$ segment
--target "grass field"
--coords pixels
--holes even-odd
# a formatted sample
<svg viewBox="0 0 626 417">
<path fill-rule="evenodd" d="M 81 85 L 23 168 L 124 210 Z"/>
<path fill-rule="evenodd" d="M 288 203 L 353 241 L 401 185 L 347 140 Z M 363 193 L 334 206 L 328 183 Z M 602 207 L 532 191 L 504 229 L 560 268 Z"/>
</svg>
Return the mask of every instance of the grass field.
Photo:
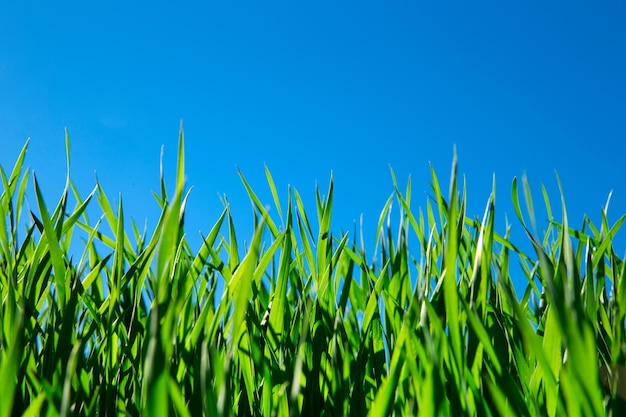
<svg viewBox="0 0 626 417">
<path fill-rule="evenodd" d="M 295 188 L 281 196 L 267 170 L 267 181 L 277 210 L 272 218 L 242 175 L 241 179 L 256 209 L 254 235 L 243 248 L 227 205 L 197 251 L 192 251 L 184 236 L 184 212 L 187 195 L 184 180 L 184 142 L 181 130 L 175 188 L 169 195 L 163 177 L 156 197 L 163 211 L 153 231 L 146 233 L 124 217 L 122 199 L 115 208 L 99 184 L 88 197 L 79 195 L 70 178 L 58 203 L 45 202 L 35 176 L 23 170 L 27 143 L 12 168 L 3 167 L 0 203 L 0 417 L 18 415 L 281 416 L 319 415 L 522 416 L 621 416 L 626 398 L 626 329 L 626 266 L 611 245 L 626 216 L 609 225 L 604 209 L 599 226 L 586 218 L 580 227 L 569 226 L 562 196 L 551 201 L 543 188 L 544 204 L 551 220 L 544 235 L 537 234 L 528 182 L 513 180 L 511 196 L 518 220 L 535 250 L 526 254 L 510 237 L 510 229 L 495 231 L 496 184 L 480 218 L 467 216 L 465 186 L 457 179 L 455 158 L 447 194 L 433 170 L 431 198 L 419 209 L 411 200 L 411 185 L 396 189 L 382 210 L 375 238 L 378 246 L 367 253 L 358 232 L 336 236 L 330 228 L 333 203 L 333 184 L 316 194 L 316 206 L 305 208 Z M 387 219 L 392 203 L 404 213 L 395 225 Z M 528 282 L 523 293 L 516 293 L 513 280 Z M 36 206 L 25 212 L 25 193 Z M 96 210 L 102 216 L 94 222 L 87 213 Z M 81 247 L 79 255 L 69 253 L 71 244 Z M 510 276 L 513 269 L 523 276 Z"/>
</svg>

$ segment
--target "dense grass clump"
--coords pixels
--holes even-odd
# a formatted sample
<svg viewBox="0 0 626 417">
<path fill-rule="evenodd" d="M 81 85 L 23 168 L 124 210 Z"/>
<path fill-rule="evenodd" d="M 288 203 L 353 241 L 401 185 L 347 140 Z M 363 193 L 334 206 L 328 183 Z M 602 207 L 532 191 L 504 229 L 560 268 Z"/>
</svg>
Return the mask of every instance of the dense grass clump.
<svg viewBox="0 0 626 417">
<path fill-rule="evenodd" d="M 495 184 L 482 218 L 467 217 L 465 189 L 460 190 L 454 160 L 448 196 L 442 193 L 436 173 L 432 171 L 432 197 L 423 209 L 413 210 L 410 181 L 404 193 L 397 186 L 382 211 L 376 235 L 375 262 L 347 234 L 333 235 L 330 225 L 333 202 L 332 179 L 324 198 L 318 190 L 315 210 L 306 212 L 297 190 L 288 190 L 286 205 L 281 204 L 269 170 L 266 175 L 278 214 L 273 219 L 242 176 L 243 183 L 256 209 L 254 235 L 246 249 L 239 246 L 228 205 L 195 253 L 184 236 L 185 191 L 183 137 L 181 132 L 174 195 L 169 199 L 163 178 L 157 200 L 162 213 L 152 233 L 141 233 L 134 223 L 126 223 L 121 202 L 114 209 L 99 183 L 88 197 L 80 196 L 68 175 L 65 189 L 56 207 L 47 206 L 34 174 L 32 186 L 37 207 L 25 214 L 24 199 L 30 177 L 23 169 L 26 144 L 9 175 L 3 168 L 0 202 L 0 415 L 147 415 L 152 416 L 301 415 L 582 416 L 619 415 L 626 398 L 625 345 L 626 281 L 624 261 L 615 254 L 612 243 L 626 216 L 609 226 L 605 211 L 599 228 L 586 218 L 579 230 L 569 227 L 565 207 L 561 202 L 562 222 L 555 221 L 544 189 L 545 205 L 551 221 L 544 236 L 536 235 L 528 185 L 522 181 L 527 216 L 522 215 L 516 179 L 512 184 L 514 210 L 535 251 L 526 253 L 510 240 L 510 227 L 501 234 L 494 229 Z M 387 220 L 392 200 L 403 209 L 399 225 L 392 227 Z M 513 285 L 512 268 L 524 276 L 528 286 L 518 295 Z M 75 232 L 86 236 L 78 256 L 69 255 Z M 97 208 L 103 216 L 93 224 L 87 216 L 87 207 Z"/>
</svg>

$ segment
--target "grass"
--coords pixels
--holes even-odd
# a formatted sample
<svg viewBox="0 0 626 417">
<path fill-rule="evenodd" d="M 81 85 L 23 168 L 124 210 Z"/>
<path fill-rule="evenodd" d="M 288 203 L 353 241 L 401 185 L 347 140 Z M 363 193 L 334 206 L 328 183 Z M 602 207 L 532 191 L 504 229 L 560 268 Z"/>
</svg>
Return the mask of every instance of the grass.
<svg viewBox="0 0 626 417">
<path fill-rule="evenodd" d="M 373 258 L 347 234 L 335 235 L 330 227 L 333 204 L 333 182 L 325 193 L 317 190 L 315 210 L 306 212 L 297 189 L 288 189 L 285 206 L 268 170 L 267 180 L 278 214 L 272 218 L 241 174 L 242 181 L 256 209 L 254 235 L 245 249 L 239 243 L 227 204 L 197 252 L 192 251 L 184 235 L 184 212 L 187 196 L 184 181 L 184 143 L 181 129 L 174 195 L 169 198 L 163 176 L 157 200 L 162 212 L 152 234 L 142 232 L 124 217 L 122 199 L 114 208 L 99 183 L 87 197 L 80 196 L 68 175 L 65 190 L 55 206 L 47 206 L 35 176 L 23 170 L 27 142 L 10 173 L 2 169 L 2 193 L 0 199 L 0 415 L 135 415 L 222 416 L 371 415 L 560 416 L 621 415 L 626 400 L 625 363 L 626 266 L 611 245 L 626 216 L 610 225 L 604 209 L 599 227 L 586 218 L 579 229 L 570 227 L 562 196 L 560 222 L 554 220 L 551 202 L 543 188 L 544 204 L 551 220 L 544 235 L 537 235 L 528 182 L 513 180 L 511 195 L 517 216 L 534 250 L 528 254 L 510 239 L 510 226 L 502 233 L 495 231 L 496 183 L 481 218 L 467 216 L 465 185 L 458 180 L 454 158 L 448 195 L 443 194 L 437 174 L 432 170 L 432 196 L 420 210 L 411 203 L 411 183 L 402 191 L 397 185 L 380 215 Z M 510 265 L 517 264 L 527 284 L 524 293 L 516 294 Z M 37 206 L 35 212 L 25 213 L 25 195 L 30 181 Z M 399 223 L 391 227 L 388 217 L 392 201 L 403 210 Z M 70 256 L 70 246 L 79 235 L 85 236 L 79 255 Z M 87 208 L 96 207 L 102 217 L 92 223 Z"/>
</svg>

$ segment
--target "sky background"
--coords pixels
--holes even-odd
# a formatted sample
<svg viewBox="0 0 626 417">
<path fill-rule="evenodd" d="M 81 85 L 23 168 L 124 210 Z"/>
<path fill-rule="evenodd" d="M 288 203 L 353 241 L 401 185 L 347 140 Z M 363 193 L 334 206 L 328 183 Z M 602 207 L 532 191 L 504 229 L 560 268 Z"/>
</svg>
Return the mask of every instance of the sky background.
<svg viewBox="0 0 626 417">
<path fill-rule="evenodd" d="M 27 137 L 31 139 L 26 163 L 35 171 L 51 205 L 57 201 L 64 186 L 65 170 L 64 129 L 70 130 L 73 178 L 84 196 L 95 186 L 94 172 L 113 202 L 121 192 L 126 213 L 140 224 L 156 222 L 159 211 L 151 192 L 159 188 L 159 158 L 163 144 L 165 175 L 172 190 L 180 120 L 184 121 L 188 186 L 194 187 L 188 204 L 186 231 L 194 245 L 199 245 L 198 230 L 206 234 L 223 209 L 219 196 L 226 193 L 233 208 L 240 240 L 249 240 L 252 230 L 251 206 L 236 171 L 239 167 L 265 203 L 273 205 L 265 180 L 264 163 L 269 167 L 284 201 L 288 184 L 297 188 L 314 218 L 316 183 L 325 191 L 332 171 L 335 183 L 333 230 L 351 230 L 363 213 L 366 245 L 372 249 L 379 212 L 393 190 L 389 167 L 393 168 L 402 188 L 412 178 L 414 207 L 424 207 L 430 190 L 429 162 L 434 166 L 446 191 L 454 145 L 458 148 L 459 172 L 467 178 L 470 217 L 481 216 L 496 173 L 498 231 L 503 233 L 505 214 L 513 225 L 514 236 L 524 239 L 510 202 L 511 180 L 526 173 L 541 205 L 540 184 L 544 182 L 560 220 L 556 170 L 561 177 L 571 223 L 578 227 L 585 212 L 597 223 L 610 190 L 614 190 L 608 218 L 613 221 L 626 212 L 626 3 L 620 1 L 502 2 L 442 2 L 422 1 L 358 2 L 296 1 L 126 2 L 89 0 L 52 2 L 3 2 L 0 6 L 0 164 L 9 171 Z M 618 253 L 625 250 L 622 236 Z"/>
</svg>

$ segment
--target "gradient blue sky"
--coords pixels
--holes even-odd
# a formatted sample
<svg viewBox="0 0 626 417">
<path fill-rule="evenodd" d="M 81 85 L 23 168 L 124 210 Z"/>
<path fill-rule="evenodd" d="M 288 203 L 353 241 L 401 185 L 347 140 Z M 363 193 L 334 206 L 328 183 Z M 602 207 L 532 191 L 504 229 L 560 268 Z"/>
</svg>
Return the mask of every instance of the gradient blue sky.
<svg viewBox="0 0 626 417">
<path fill-rule="evenodd" d="M 87 0 L 52 2 L 3 2 L 0 8 L 0 163 L 8 170 L 26 139 L 31 138 L 27 163 L 34 169 L 52 204 L 63 189 L 65 170 L 64 127 L 69 129 L 72 148 L 72 176 L 85 196 L 94 187 L 94 170 L 112 200 L 122 192 L 126 213 L 140 223 L 157 221 L 158 209 L 151 192 L 158 189 L 160 146 L 165 145 L 165 168 L 169 184 L 173 183 L 179 121 L 185 121 L 188 184 L 194 186 L 188 209 L 187 234 L 197 243 L 198 229 L 206 234 L 222 210 L 219 194 L 227 194 L 240 228 L 240 241 L 251 235 L 251 208 L 236 171 L 238 165 L 266 204 L 272 201 L 265 182 L 263 164 L 267 163 L 285 200 L 287 183 L 297 188 L 313 213 L 315 181 L 325 190 L 332 169 L 336 189 L 333 228 L 350 230 L 363 212 L 368 246 L 373 244 L 373 232 L 379 213 L 392 188 L 389 166 L 393 167 L 402 186 L 413 177 L 413 205 L 424 207 L 429 189 L 429 161 L 433 163 L 446 190 L 454 143 L 458 150 L 459 172 L 467 177 L 470 216 L 481 216 L 490 191 L 493 172 L 498 182 L 497 215 L 501 233 L 506 213 L 517 234 L 520 229 L 510 205 L 511 178 L 527 173 L 538 198 L 541 182 L 545 183 L 556 207 L 559 197 L 554 171 L 561 176 L 571 221 L 577 226 L 586 212 L 597 222 L 609 192 L 614 190 L 610 212 L 611 221 L 626 212 L 625 154 L 626 124 L 626 3 L 619 1 L 440 2 L 424 1 L 356 2 L 296 1 L 128 2 Z"/>
</svg>

